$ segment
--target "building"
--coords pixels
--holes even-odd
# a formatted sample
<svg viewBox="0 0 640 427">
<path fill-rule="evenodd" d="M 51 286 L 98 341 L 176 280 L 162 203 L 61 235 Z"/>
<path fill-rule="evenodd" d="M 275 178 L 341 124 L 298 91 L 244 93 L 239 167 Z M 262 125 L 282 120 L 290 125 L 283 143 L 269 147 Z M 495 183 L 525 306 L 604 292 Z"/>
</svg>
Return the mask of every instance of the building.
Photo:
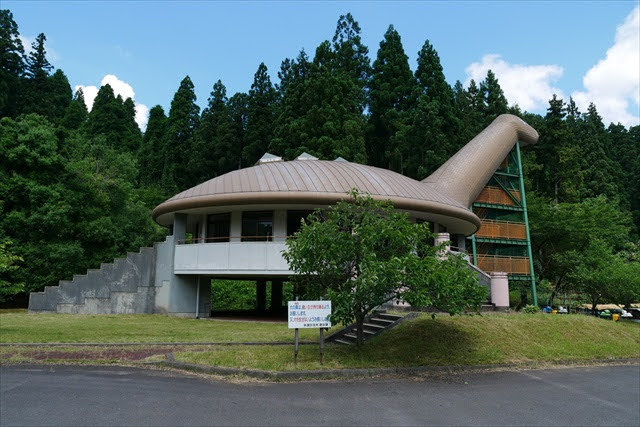
<svg viewBox="0 0 640 427">
<path fill-rule="evenodd" d="M 479 211 L 488 183 L 501 173 L 513 150 L 537 141 L 538 133 L 516 115 L 501 115 L 428 178 L 418 181 L 388 170 L 349 162 L 341 159 L 326 162 L 304 154 L 291 162 L 267 153 L 255 166 L 234 171 L 210 180 L 178 194 L 156 207 L 152 213 L 154 220 L 171 230 L 166 240 L 94 270 L 39 293 L 31 293 L 29 308 L 31 312 L 99 313 L 165 313 L 178 316 L 209 316 L 210 278 L 250 279 L 256 281 L 258 310 L 265 308 L 266 282 L 271 281 L 273 302 L 282 300 L 282 283 L 291 273 L 282 255 L 287 237 L 295 232 L 302 217 L 314 209 L 328 206 L 347 197 L 347 192 L 354 188 L 370 194 L 374 198 L 391 200 L 396 208 L 407 212 L 412 220 L 430 222 L 439 241 L 451 239 L 454 250 L 466 252 L 468 236 L 477 236 L 471 238 L 473 258 L 481 269 L 490 253 L 477 252 L 485 236 L 477 232 L 488 226 L 490 219 Z M 524 191 L 520 186 L 521 196 L 524 203 Z M 496 273 L 506 270 L 500 267 Z"/>
</svg>

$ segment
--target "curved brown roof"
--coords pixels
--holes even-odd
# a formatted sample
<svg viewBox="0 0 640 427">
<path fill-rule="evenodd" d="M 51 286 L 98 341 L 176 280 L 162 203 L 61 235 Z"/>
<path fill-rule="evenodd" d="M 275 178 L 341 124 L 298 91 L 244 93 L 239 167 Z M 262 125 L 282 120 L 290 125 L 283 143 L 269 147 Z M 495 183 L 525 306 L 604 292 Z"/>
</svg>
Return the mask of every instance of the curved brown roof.
<svg viewBox="0 0 640 427">
<path fill-rule="evenodd" d="M 234 171 L 212 179 L 176 195 L 155 208 L 152 214 L 154 219 L 161 224 L 168 225 L 174 212 L 209 207 L 256 204 L 301 204 L 328 205 L 348 197 L 347 193 L 354 188 L 370 194 L 377 199 L 391 200 L 397 208 L 424 212 L 442 219 L 449 219 L 456 224 L 457 233 L 473 234 L 480 226 L 480 219 L 468 208 L 518 140 L 525 144 L 534 144 L 538 138 L 537 132 L 518 117 L 510 115 L 501 115 L 433 174 L 421 182 L 385 169 L 342 161 L 301 160 L 270 162 Z"/>
<path fill-rule="evenodd" d="M 480 220 L 465 207 L 446 196 L 433 187 L 389 170 L 355 163 L 317 160 L 297 160 L 285 162 L 272 162 L 234 171 L 212 179 L 176 195 L 154 209 L 153 216 L 156 220 L 163 214 L 200 207 L 255 204 L 330 204 L 348 197 L 347 194 L 353 187 L 370 194 L 376 199 L 391 200 L 397 208 L 421 211 L 455 217 L 464 221 L 477 228 Z"/>
</svg>

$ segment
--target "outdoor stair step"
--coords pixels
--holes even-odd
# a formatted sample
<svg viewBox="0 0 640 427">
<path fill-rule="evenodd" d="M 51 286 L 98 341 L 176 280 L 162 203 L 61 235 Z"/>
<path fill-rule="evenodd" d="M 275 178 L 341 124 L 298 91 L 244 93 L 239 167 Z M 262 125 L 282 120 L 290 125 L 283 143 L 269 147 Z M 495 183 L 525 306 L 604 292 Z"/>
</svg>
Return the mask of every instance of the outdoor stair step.
<svg viewBox="0 0 640 427">
<path fill-rule="evenodd" d="M 377 317 L 384 319 L 386 319 L 395 321 L 400 319 L 404 316 L 391 314 L 385 313 L 379 313 L 378 312 Z"/>
<path fill-rule="evenodd" d="M 385 327 L 386 326 L 376 324 L 364 323 L 363 326 L 370 328 L 380 329 L 384 329 Z"/>
<path fill-rule="evenodd" d="M 376 312 L 367 318 L 363 325 L 363 339 L 369 339 L 394 326 L 400 320 L 405 316 L 400 315 L 389 314 L 385 312 Z M 342 335 L 339 335 L 335 338 L 330 338 L 330 340 L 337 343 L 350 345 L 357 342 L 357 332 L 355 323 L 339 333 Z"/>
<path fill-rule="evenodd" d="M 397 320 L 382 319 L 384 318 L 375 317 L 377 318 L 371 318 L 370 321 L 375 322 L 383 322 L 388 324 L 393 323 Z"/>
</svg>

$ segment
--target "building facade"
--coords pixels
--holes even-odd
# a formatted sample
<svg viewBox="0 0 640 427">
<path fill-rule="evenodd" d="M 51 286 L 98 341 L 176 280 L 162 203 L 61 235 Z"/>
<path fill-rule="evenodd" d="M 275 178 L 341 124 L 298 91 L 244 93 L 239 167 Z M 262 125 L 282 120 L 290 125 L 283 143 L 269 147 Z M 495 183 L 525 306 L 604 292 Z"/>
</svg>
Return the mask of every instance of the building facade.
<svg viewBox="0 0 640 427">
<path fill-rule="evenodd" d="M 452 240 L 452 250 L 467 252 L 467 240 L 471 235 L 472 258 L 481 270 L 487 254 L 478 252 L 482 232 L 489 227 L 489 219 L 482 215 L 478 202 L 513 150 L 537 141 L 538 133 L 517 116 L 501 115 L 428 178 L 418 181 L 388 170 L 340 160 L 326 161 L 304 154 L 289 162 L 267 153 L 256 165 L 219 176 L 178 194 L 156 207 L 152 214 L 155 221 L 170 230 L 167 240 L 80 276 L 39 293 L 31 293 L 29 310 L 33 312 L 104 313 L 165 313 L 178 316 L 209 316 L 210 284 L 212 278 L 256 280 L 258 309 L 264 309 L 267 280 L 272 284 L 272 301 L 277 302 L 282 300 L 282 284 L 292 273 L 282 255 L 287 237 L 296 232 L 302 218 L 315 209 L 324 208 L 349 197 L 348 192 L 354 188 L 370 194 L 373 198 L 392 201 L 395 208 L 407 212 L 411 221 L 428 221 L 440 240 Z"/>
</svg>

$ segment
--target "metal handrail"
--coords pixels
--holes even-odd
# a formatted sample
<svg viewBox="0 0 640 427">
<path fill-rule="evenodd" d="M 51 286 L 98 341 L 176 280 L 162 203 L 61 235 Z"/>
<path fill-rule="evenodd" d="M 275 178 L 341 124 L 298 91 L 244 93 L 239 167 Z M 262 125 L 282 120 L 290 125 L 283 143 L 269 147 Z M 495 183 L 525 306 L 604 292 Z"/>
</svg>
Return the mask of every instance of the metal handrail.
<svg viewBox="0 0 640 427">
<path fill-rule="evenodd" d="M 293 235 L 286 236 L 282 235 L 269 235 L 265 236 L 263 235 L 261 236 L 230 236 L 208 237 L 205 238 L 201 237 L 196 237 L 185 239 L 178 240 L 176 244 L 191 244 L 200 243 L 215 242 L 224 243 L 231 242 L 231 239 L 239 239 L 240 241 L 243 239 L 261 239 L 259 240 L 253 240 L 258 242 L 263 241 L 273 241 L 273 239 L 292 238 L 296 237 Z"/>
<path fill-rule="evenodd" d="M 482 223 L 493 223 L 508 224 L 525 225 L 524 222 L 512 221 L 508 221 L 492 219 L 482 219 Z"/>
<path fill-rule="evenodd" d="M 505 192 L 502 188 L 493 186 L 485 186 L 480 193 L 476 199 L 476 202 L 494 203 L 498 204 L 507 205 L 517 205 Z M 508 189 L 509 193 L 518 200 L 521 200 L 521 195 L 519 190 L 513 189 Z"/>
<path fill-rule="evenodd" d="M 528 259 L 528 257 L 526 256 L 513 256 L 499 255 L 479 254 L 476 256 L 479 258 L 496 258 L 523 259 Z"/>
<path fill-rule="evenodd" d="M 525 223 L 510 221 L 488 220 L 482 219 L 482 225 L 476 233 L 476 237 L 501 238 L 521 240 L 526 240 L 526 227 Z"/>
<path fill-rule="evenodd" d="M 511 256 L 489 255 L 477 255 L 477 265 L 482 269 L 486 271 L 503 271 L 514 274 L 531 274 L 529 262 L 529 258 L 521 256 Z"/>
</svg>

